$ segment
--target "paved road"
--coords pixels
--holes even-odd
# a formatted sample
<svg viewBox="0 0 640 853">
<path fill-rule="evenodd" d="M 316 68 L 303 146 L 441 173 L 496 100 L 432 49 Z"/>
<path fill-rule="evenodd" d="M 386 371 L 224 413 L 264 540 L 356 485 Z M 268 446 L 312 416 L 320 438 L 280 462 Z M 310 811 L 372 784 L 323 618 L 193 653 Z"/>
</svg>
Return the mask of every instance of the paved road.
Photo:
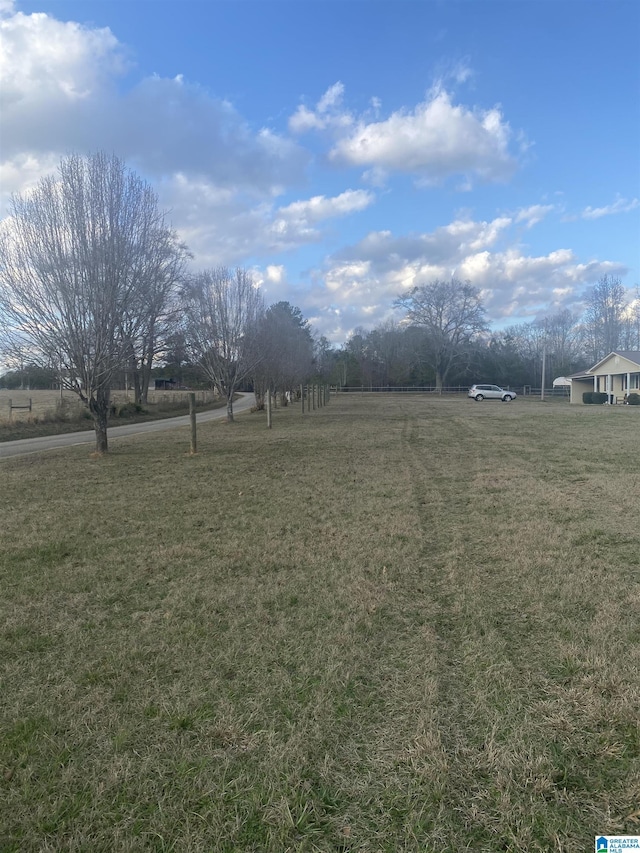
<svg viewBox="0 0 640 853">
<path fill-rule="evenodd" d="M 92 429 L 85 431 L 5 442 L 0 442 L 0 458 L 14 457 L 42 451 L 75 445 L 95 443 L 95 433 Z M 132 435 L 158 432 L 190 425 L 190 418 L 188 414 L 184 416 L 109 428 L 108 433 L 109 443 L 118 438 Z M 254 394 L 244 394 L 234 401 L 234 415 L 250 409 L 254 402 Z M 197 424 L 203 423 L 211 420 L 222 419 L 226 417 L 226 408 L 223 408 L 197 414 Z"/>
</svg>

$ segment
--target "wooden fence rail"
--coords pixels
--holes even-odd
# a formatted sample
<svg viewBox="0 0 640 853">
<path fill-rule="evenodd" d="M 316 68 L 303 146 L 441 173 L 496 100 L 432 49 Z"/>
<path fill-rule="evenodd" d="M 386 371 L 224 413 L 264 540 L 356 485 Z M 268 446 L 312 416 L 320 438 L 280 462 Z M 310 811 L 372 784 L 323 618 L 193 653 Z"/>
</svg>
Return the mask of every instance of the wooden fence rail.
<svg viewBox="0 0 640 853">
<path fill-rule="evenodd" d="M 8 398 L 9 408 L 9 420 L 11 420 L 12 412 L 14 410 L 28 410 L 30 413 L 32 410 L 32 398 L 29 398 L 29 401 L 27 405 L 14 405 L 12 398 Z"/>
</svg>

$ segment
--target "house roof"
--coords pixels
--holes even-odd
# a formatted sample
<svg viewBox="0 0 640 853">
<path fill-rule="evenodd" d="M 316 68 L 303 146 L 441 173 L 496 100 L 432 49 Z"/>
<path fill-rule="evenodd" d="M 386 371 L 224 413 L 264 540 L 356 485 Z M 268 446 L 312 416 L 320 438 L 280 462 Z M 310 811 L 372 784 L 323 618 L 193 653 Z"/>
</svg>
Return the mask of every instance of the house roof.
<svg viewBox="0 0 640 853">
<path fill-rule="evenodd" d="M 618 356 L 638 365 L 640 368 L 640 351 L 636 350 L 635 351 L 617 350 L 610 353 L 590 368 L 587 372 L 591 373 L 597 369 L 601 365 L 613 356 Z"/>
<path fill-rule="evenodd" d="M 593 372 L 601 365 L 613 356 L 618 356 L 627 360 L 635 364 L 640 368 L 640 351 L 636 350 L 617 350 L 610 353 L 590 368 L 569 375 L 568 378 L 577 380 L 591 378 L 594 376 Z"/>
<path fill-rule="evenodd" d="M 570 375 L 566 378 L 573 380 L 593 379 L 593 375 L 584 370 Z"/>
</svg>

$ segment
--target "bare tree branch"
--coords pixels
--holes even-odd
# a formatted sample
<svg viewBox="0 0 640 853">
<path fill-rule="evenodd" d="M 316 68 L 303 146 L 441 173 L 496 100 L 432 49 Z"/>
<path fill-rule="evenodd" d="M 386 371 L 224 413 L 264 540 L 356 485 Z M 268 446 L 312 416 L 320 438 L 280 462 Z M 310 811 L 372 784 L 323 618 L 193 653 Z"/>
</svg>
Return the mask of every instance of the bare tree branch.
<svg viewBox="0 0 640 853">
<path fill-rule="evenodd" d="M 107 451 L 107 428 L 111 383 L 115 372 L 123 366 L 140 340 L 152 310 L 149 296 L 159 288 L 165 296 L 182 271 L 186 253 L 158 211 L 157 198 L 152 189 L 116 157 L 100 153 L 85 158 L 74 155 L 62 160 L 57 175 L 46 177 L 28 194 L 12 198 L 12 214 L 2 225 L 0 236 L 0 309 L 4 322 L 4 347 L 20 339 L 34 362 L 57 365 L 62 381 L 86 402 L 94 418 L 97 452 Z"/>
<path fill-rule="evenodd" d="M 232 272 L 223 266 L 199 274 L 184 288 L 182 303 L 186 341 L 193 361 L 199 365 L 218 393 L 227 400 L 227 420 L 233 422 L 233 395 L 243 381 L 250 376 L 263 356 L 256 344 L 259 323 L 264 313 L 264 303 L 262 294 L 247 271 L 239 268 Z"/>
<path fill-rule="evenodd" d="M 449 281 L 435 280 L 428 284 L 413 288 L 407 295 L 397 299 L 394 306 L 406 309 L 407 319 L 413 324 L 424 328 L 423 360 L 435 371 L 437 388 L 442 388 L 454 363 L 465 356 L 472 341 L 481 333 L 488 329 L 479 293 L 469 282 L 463 283 L 453 278 Z"/>
</svg>

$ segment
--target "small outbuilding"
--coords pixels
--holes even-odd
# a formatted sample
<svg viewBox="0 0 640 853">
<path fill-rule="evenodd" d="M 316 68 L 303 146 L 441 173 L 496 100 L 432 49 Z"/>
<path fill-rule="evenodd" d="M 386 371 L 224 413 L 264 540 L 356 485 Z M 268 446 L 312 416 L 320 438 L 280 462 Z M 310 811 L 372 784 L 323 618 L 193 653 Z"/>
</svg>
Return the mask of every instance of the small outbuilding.
<svg viewBox="0 0 640 853">
<path fill-rule="evenodd" d="M 563 388 L 570 389 L 571 385 L 571 378 L 562 376 L 554 379 L 553 382 L 553 388 Z"/>
<path fill-rule="evenodd" d="M 568 377 L 571 381 L 571 391 L 570 400 L 571 404 L 583 404 L 583 392 L 588 391 L 606 393 L 610 404 L 623 403 L 626 395 L 632 392 L 640 393 L 640 350 L 633 351 L 619 350 L 611 353 L 590 368 L 586 370 Z"/>
<path fill-rule="evenodd" d="M 174 390 L 177 388 L 177 384 L 174 378 L 155 378 L 154 382 L 155 386 L 155 390 Z"/>
</svg>

